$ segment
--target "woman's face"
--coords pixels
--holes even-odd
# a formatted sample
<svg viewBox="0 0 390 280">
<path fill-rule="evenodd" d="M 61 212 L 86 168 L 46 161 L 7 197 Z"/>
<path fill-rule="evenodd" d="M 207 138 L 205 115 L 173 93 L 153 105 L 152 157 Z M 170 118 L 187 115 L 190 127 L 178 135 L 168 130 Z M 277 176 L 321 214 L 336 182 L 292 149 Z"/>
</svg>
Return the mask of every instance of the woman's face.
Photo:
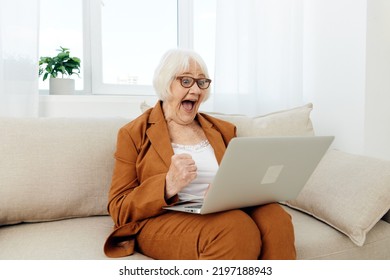
<svg viewBox="0 0 390 280">
<path fill-rule="evenodd" d="M 194 120 L 197 113 L 200 105 L 204 99 L 207 89 L 200 89 L 196 82 L 189 88 L 182 87 L 180 77 L 189 77 L 197 79 L 206 78 L 199 65 L 191 60 L 188 71 L 182 73 L 178 73 L 172 83 L 170 87 L 171 93 L 167 99 L 163 103 L 163 109 L 167 122 L 173 121 L 179 124 L 190 124 Z M 186 80 L 182 81 L 186 83 Z"/>
</svg>

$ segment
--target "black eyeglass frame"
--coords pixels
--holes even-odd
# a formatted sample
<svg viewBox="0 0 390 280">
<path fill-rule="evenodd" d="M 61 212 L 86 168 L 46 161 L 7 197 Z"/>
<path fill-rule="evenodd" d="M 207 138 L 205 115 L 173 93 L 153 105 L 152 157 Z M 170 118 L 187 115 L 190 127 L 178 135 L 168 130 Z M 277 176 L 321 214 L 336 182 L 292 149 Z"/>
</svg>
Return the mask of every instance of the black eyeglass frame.
<svg viewBox="0 0 390 280">
<path fill-rule="evenodd" d="M 189 76 L 179 76 L 175 78 L 180 81 L 181 86 L 182 86 L 185 88 L 191 88 L 195 83 L 196 82 L 198 87 L 201 89 L 205 89 L 209 88 L 210 84 L 211 84 L 212 80 L 207 78 L 201 78 L 197 79 Z M 188 85 L 184 85 L 183 83 L 183 79 L 187 78 L 185 79 L 190 79 L 193 81 Z M 206 87 L 202 87 L 200 83 L 202 81 L 207 85 Z"/>
</svg>

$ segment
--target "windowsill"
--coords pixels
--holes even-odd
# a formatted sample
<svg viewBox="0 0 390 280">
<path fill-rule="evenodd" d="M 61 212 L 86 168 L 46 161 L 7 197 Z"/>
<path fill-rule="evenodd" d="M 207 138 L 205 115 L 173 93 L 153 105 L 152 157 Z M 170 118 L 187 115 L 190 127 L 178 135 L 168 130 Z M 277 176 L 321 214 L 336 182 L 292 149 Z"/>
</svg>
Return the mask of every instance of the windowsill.
<svg viewBox="0 0 390 280">
<path fill-rule="evenodd" d="M 134 100 L 138 100 L 156 98 L 156 96 L 154 95 L 114 95 L 106 94 L 108 95 L 98 94 L 80 94 L 58 95 L 41 94 L 41 92 L 39 95 L 39 100 L 61 100 L 68 101 L 66 100 L 72 101 L 70 100 L 85 101 L 99 101 L 103 102 L 108 101 L 119 101 Z"/>
<path fill-rule="evenodd" d="M 39 115 L 42 117 L 117 117 L 134 118 L 141 114 L 140 106 L 142 102 L 146 102 L 147 104 L 154 105 L 157 100 L 157 96 L 148 96 L 144 95 L 140 96 L 116 95 L 88 95 L 84 94 L 64 95 L 57 95 L 39 94 Z"/>
</svg>

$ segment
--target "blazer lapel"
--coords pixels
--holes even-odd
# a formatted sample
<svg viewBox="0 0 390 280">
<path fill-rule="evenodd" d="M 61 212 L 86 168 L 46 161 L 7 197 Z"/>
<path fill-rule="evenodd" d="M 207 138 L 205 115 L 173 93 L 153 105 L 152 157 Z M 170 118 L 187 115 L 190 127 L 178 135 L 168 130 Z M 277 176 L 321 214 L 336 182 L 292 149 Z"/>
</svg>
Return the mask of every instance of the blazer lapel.
<svg viewBox="0 0 390 280">
<path fill-rule="evenodd" d="M 152 145 L 166 165 L 169 168 L 171 162 L 171 158 L 174 153 L 171 144 L 167 126 L 161 106 L 159 101 L 154 108 L 153 108 L 148 121 L 150 125 L 146 132 L 147 135 L 150 140 Z"/>
</svg>

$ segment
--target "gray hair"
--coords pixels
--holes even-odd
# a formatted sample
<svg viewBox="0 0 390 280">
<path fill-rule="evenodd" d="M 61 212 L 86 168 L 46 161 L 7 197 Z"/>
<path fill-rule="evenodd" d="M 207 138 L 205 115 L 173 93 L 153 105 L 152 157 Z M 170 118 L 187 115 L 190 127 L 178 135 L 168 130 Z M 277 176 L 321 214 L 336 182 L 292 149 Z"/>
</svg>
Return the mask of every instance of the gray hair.
<svg viewBox="0 0 390 280">
<path fill-rule="evenodd" d="M 209 78 L 207 67 L 204 61 L 201 56 L 197 53 L 191 50 L 183 49 L 171 49 L 162 56 L 161 60 L 154 73 L 153 84 L 155 90 L 157 95 L 160 100 L 165 101 L 169 95 L 171 95 L 170 87 L 176 76 L 178 74 L 189 70 L 189 66 L 191 61 L 195 62 L 200 66 L 201 70 L 206 77 Z M 210 87 L 206 91 L 204 101 L 208 99 L 210 92 Z"/>
</svg>

